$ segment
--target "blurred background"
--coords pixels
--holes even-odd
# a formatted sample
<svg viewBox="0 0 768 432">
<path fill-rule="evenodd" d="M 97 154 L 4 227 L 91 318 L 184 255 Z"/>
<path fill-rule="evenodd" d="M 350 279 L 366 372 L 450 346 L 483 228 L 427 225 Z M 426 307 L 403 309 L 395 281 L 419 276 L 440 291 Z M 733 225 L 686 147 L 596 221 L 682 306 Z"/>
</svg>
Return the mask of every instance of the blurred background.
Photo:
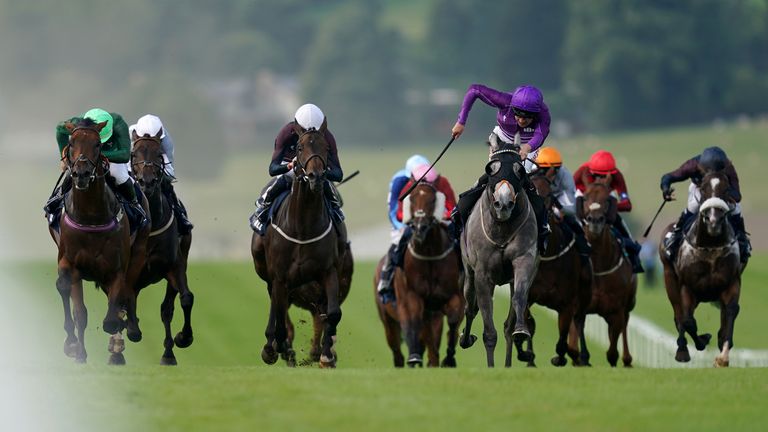
<svg viewBox="0 0 768 432">
<path fill-rule="evenodd" d="M 599 1 L 581 2 L 561 0 L 487 2 L 478 0 L 367 1 L 331 0 L 234 0 L 208 1 L 138 0 L 124 2 L 32 0 L 26 1 L 0 0 L 0 161 L 5 180 L 25 182 L 15 189 L 9 248 L 3 254 L 12 257 L 52 257 L 55 251 L 48 237 L 40 209 L 59 175 L 53 130 L 57 122 L 97 106 L 123 115 L 130 124 L 145 113 L 159 114 L 176 143 L 177 188 L 197 226 L 192 256 L 248 259 L 248 216 L 263 184 L 276 133 L 302 103 L 313 102 L 323 109 L 340 146 L 340 158 L 347 174 L 359 169 L 363 174 L 343 187 L 349 224 L 359 246 L 376 245 L 359 253 L 372 256 L 384 251 L 387 239 L 385 200 L 389 178 L 414 151 L 433 159 L 447 140 L 467 86 L 477 82 L 508 91 L 525 82 L 542 88 L 554 119 L 548 144 L 561 148 L 572 171 L 599 147 L 613 151 L 628 179 L 635 207 L 630 221 L 641 232 L 659 204 L 658 178 L 707 146 L 723 145 L 746 180 L 755 167 L 755 182 L 764 153 L 768 91 L 768 2 L 764 0 Z M 495 113 L 478 101 L 472 111 L 466 133 L 437 168 L 453 182 L 457 193 L 471 186 L 486 155 L 481 143 L 494 125 Z M 747 224 L 760 213 L 762 200 L 746 193 Z M 667 210 L 665 224 L 678 215 Z"/>
</svg>

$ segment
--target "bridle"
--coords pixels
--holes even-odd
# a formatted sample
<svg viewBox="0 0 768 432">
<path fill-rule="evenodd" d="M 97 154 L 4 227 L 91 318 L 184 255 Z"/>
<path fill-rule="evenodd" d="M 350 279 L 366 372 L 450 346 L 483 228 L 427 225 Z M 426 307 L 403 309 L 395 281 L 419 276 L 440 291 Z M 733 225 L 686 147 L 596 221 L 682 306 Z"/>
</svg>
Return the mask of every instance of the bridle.
<svg viewBox="0 0 768 432">
<path fill-rule="evenodd" d="M 64 150 L 65 156 L 69 171 L 73 174 L 75 165 L 85 162 L 91 167 L 88 181 L 88 185 L 97 178 L 103 178 L 109 170 L 109 162 L 107 158 L 101 154 L 101 143 L 96 145 L 97 151 L 97 160 L 100 162 L 103 169 L 101 174 L 97 173 L 99 165 L 96 161 L 92 160 L 83 154 L 81 153 L 73 162 L 71 155 L 73 137 L 76 132 L 81 130 L 93 132 L 99 134 L 98 130 L 92 127 L 81 126 L 73 129 L 70 133 L 69 143 Z"/>
<path fill-rule="evenodd" d="M 136 155 L 134 149 L 131 153 L 131 168 L 135 176 L 138 176 L 141 170 L 145 167 L 151 167 L 158 178 L 165 172 L 165 161 L 161 156 L 155 160 L 145 160 L 138 162 L 134 161 Z M 141 137 L 133 142 L 133 146 L 142 141 L 149 141 L 161 145 L 157 139 L 150 137 Z M 159 164 L 156 160 L 159 159 Z"/>
<path fill-rule="evenodd" d="M 312 134 L 321 134 L 317 129 L 309 129 L 300 134 L 297 142 L 296 153 L 296 164 L 294 168 L 298 178 L 305 179 L 309 175 L 306 171 L 306 167 L 309 162 L 316 158 L 321 160 L 323 167 L 322 171 L 323 175 L 327 169 L 327 154 L 325 157 L 317 153 L 311 154 L 306 160 L 302 161 L 300 157 L 303 147 L 301 141 L 305 135 Z M 314 138 L 310 138 L 310 142 L 314 142 Z"/>
</svg>

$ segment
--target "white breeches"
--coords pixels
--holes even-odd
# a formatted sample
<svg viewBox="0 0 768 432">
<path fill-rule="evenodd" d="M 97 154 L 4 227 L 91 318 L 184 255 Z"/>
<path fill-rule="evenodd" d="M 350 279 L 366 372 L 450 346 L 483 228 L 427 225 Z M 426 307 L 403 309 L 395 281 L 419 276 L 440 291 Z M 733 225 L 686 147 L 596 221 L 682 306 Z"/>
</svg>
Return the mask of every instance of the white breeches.
<svg viewBox="0 0 768 432">
<path fill-rule="evenodd" d="M 116 180 L 116 184 L 120 185 L 124 183 L 130 179 L 129 170 L 129 163 L 116 163 L 110 162 L 109 167 L 109 171 L 111 176 Z"/>
<path fill-rule="evenodd" d="M 392 229 L 390 233 L 391 239 L 391 244 L 396 245 L 399 243 L 401 237 L 402 237 L 404 231 L 404 227 L 400 229 Z"/>
<path fill-rule="evenodd" d="M 531 173 L 535 169 L 535 165 L 527 159 L 535 160 L 538 154 L 539 149 L 536 150 L 532 151 L 528 154 L 527 158 L 524 162 L 524 166 L 527 173 Z M 498 136 L 503 142 L 510 144 L 514 144 L 514 140 L 513 137 L 509 137 L 499 126 L 495 126 L 492 132 Z M 526 144 L 525 142 L 520 144 Z"/>
<path fill-rule="evenodd" d="M 692 181 L 689 186 L 687 204 L 687 210 L 691 213 L 697 213 L 700 206 L 701 194 L 699 189 Z M 736 203 L 732 210 L 732 214 L 741 214 L 741 208 L 740 203 Z"/>
<path fill-rule="evenodd" d="M 175 178 L 175 173 L 173 165 L 168 156 L 164 152 L 163 157 L 164 165 L 165 169 L 165 173 L 172 178 Z"/>
</svg>

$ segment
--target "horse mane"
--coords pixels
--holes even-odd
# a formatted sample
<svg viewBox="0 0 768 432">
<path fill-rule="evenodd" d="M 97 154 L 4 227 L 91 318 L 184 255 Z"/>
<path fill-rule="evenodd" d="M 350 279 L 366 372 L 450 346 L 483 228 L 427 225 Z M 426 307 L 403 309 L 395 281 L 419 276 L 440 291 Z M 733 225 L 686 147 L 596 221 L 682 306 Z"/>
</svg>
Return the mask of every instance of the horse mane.
<svg viewBox="0 0 768 432">
<path fill-rule="evenodd" d="M 74 120 L 73 125 L 77 127 L 93 127 L 97 125 L 95 121 L 90 118 L 78 118 Z"/>
</svg>

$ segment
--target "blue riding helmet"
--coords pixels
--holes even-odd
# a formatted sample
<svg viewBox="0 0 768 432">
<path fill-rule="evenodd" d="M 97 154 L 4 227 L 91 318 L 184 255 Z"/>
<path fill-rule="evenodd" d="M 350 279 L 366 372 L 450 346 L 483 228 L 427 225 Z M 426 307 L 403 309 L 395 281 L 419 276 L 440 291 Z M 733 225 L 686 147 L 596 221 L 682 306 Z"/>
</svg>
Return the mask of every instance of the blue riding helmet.
<svg viewBox="0 0 768 432">
<path fill-rule="evenodd" d="M 725 152 L 720 147 L 714 146 L 705 149 L 700 156 L 698 162 L 700 167 L 706 172 L 719 171 L 724 169 L 727 163 L 728 159 Z"/>
<path fill-rule="evenodd" d="M 410 177 L 413 173 L 413 170 L 417 167 L 421 165 L 431 165 L 427 158 L 421 155 L 416 154 L 410 157 L 409 157 L 406 163 L 405 169 Z"/>
</svg>

